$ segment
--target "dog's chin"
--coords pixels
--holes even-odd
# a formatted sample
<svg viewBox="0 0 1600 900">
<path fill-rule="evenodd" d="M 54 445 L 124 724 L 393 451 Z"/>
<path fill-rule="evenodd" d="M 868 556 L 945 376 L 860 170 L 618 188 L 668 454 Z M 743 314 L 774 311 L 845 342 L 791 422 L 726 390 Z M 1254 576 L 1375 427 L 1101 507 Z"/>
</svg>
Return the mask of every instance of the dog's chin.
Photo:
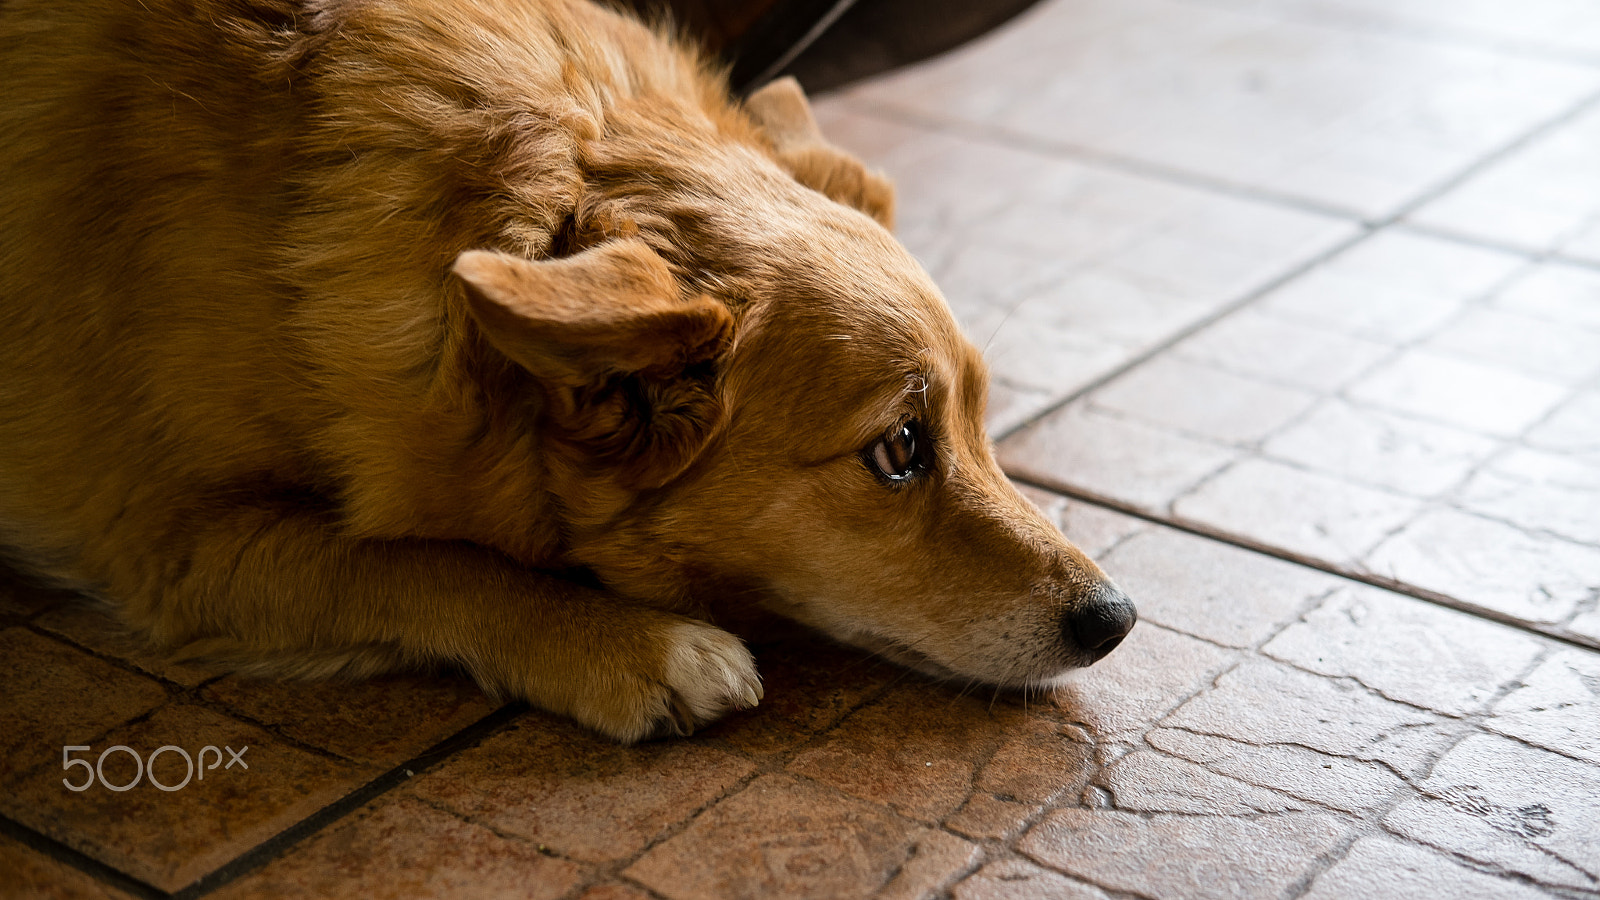
<svg viewBox="0 0 1600 900">
<path fill-rule="evenodd" d="M 847 643 L 940 681 L 973 680 L 972 676 L 965 675 L 939 663 L 921 652 L 890 639 L 869 634 L 857 633 L 843 638 Z"/>
<path fill-rule="evenodd" d="M 1057 671 L 1043 675 L 998 678 L 990 675 L 959 671 L 936 661 L 924 653 L 892 639 L 865 633 L 858 633 L 841 637 L 845 642 L 939 681 L 960 683 L 966 685 L 977 683 L 989 685 L 1003 689 L 1030 692 L 1050 690 L 1066 682 L 1077 666 L 1063 666 Z"/>
<path fill-rule="evenodd" d="M 763 599 L 762 608 L 778 617 L 812 629 L 840 642 L 874 654 L 938 681 L 966 685 L 981 684 L 1011 690 L 1030 692 L 1047 691 L 1066 683 L 1072 673 L 1093 661 L 1061 661 L 1047 667 L 1035 665 L 1035 671 L 979 672 L 956 669 L 899 640 L 856 627 L 845 627 L 812 614 L 812 607 L 784 600 L 782 592 L 771 590 Z"/>
</svg>

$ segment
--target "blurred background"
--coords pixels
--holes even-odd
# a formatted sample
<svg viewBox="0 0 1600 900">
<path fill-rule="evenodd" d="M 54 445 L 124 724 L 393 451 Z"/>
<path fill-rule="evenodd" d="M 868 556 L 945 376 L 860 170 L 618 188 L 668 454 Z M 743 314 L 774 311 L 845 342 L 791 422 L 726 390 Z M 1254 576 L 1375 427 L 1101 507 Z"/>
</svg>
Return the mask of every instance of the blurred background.
<svg viewBox="0 0 1600 900">
<path fill-rule="evenodd" d="M 995 0 L 981 3 L 950 0 L 676 0 L 627 0 L 627 5 L 645 17 L 666 15 L 731 64 L 730 80 L 737 91 L 747 92 L 780 75 L 795 75 L 809 92 L 821 91 L 944 52 L 1003 23 L 1038 0 Z"/>
</svg>

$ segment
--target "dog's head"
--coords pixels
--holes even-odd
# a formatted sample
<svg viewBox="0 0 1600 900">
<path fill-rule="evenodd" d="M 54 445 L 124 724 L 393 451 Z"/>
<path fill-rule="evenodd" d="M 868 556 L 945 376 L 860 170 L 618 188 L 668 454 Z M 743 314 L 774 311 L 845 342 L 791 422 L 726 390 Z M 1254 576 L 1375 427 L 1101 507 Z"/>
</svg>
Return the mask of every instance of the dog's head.
<svg viewBox="0 0 1600 900">
<path fill-rule="evenodd" d="M 1002 475 L 983 428 L 986 369 L 925 272 L 885 229 L 893 202 L 887 184 L 820 139 L 798 86 L 783 82 L 748 101 L 750 140 L 657 161 L 641 176 L 637 159 L 596 180 L 610 186 L 579 218 L 573 254 L 547 262 L 488 252 L 465 253 L 455 264 L 484 335 L 542 385 L 552 490 L 566 517 L 570 557 L 622 594 L 687 609 L 753 602 L 929 673 L 1008 686 L 1040 686 L 1111 651 L 1135 622 L 1132 604 Z"/>
</svg>

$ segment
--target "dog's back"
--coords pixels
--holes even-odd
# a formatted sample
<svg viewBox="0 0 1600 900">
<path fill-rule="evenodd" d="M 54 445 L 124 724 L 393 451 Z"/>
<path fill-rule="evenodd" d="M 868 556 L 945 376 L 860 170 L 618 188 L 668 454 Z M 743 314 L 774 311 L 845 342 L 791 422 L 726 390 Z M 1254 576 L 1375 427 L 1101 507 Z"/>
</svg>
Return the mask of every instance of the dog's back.
<svg viewBox="0 0 1600 900">
<path fill-rule="evenodd" d="M 7 3 L 0 21 L 0 80 L 9 86 L 0 110 L 0 163 L 9 175 L 0 187 L 0 332 L 10 369 L 0 385 L 0 541 L 19 551 L 23 561 L 78 580 L 86 575 L 79 552 L 93 540 L 157 537 L 162 526 L 136 511 L 133 522 L 121 517 L 139 491 L 161 494 L 168 485 L 151 483 L 196 478 L 196 467 L 226 481 L 238 472 L 271 471 L 288 438 L 265 404 L 287 373 L 264 364 L 279 302 L 261 280 L 275 233 L 276 167 L 289 152 L 290 98 L 261 88 L 287 69 L 274 65 L 270 24 L 256 22 L 252 41 L 225 40 L 198 25 L 211 11 L 170 4 L 162 30 L 111 2 L 59 4 L 24 2 Z M 187 71 L 161 71 L 153 61 L 178 55 L 192 61 Z"/>
<path fill-rule="evenodd" d="M 262 0 L 17 2 L 0 12 L 0 166 L 0 338 L 9 362 L 0 395 L 0 541 L 34 569 L 90 585 L 155 554 L 126 551 L 183 539 L 184 519 L 222 494 L 248 492 L 306 503 L 306 487 L 339 490 L 363 466 L 404 481 L 408 458 L 393 449 L 429 438 L 446 445 L 482 424 L 462 412 L 449 369 L 475 365 L 456 311 L 441 302 L 441 280 L 461 250 L 496 244 L 534 258 L 548 255 L 580 193 L 578 146 L 618 94 L 654 94 L 685 134 L 715 121 L 721 100 L 688 52 L 676 51 L 639 24 L 578 2 L 457 2 L 291 4 Z M 409 514 L 373 497 L 354 527 L 379 534 Z M 157 581 L 165 573 L 116 573 Z"/>
</svg>

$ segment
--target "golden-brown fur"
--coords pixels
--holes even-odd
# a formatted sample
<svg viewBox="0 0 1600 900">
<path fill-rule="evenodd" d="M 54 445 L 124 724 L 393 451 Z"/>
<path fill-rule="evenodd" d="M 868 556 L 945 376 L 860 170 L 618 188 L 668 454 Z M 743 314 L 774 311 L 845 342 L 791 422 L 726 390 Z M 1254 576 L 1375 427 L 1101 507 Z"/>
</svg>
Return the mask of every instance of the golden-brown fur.
<svg viewBox="0 0 1600 900">
<path fill-rule="evenodd" d="M 1132 607 L 1005 482 L 981 429 L 985 371 L 928 279 L 886 231 L 893 203 L 887 184 L 819 137 L 797 87 L 781 83 L 739 105 L 692 52 L 620 15 L 573 0 L 10 0 L 0 8 L 0 349 L 0 546 L 28 569 L 104 597 L 133 629 L 171 652 L 283 675 L 360 674 L 444 660 L 464 665 L 490 689 L 528 699 L 624 740 L 691 728 L 761 696 L 750 654 L 711 620 L 743 605 L 761 605 L 936 673 L 1012 685 L 1040 685 L 1108 650 L 1074 645 L 1071 618 L 1111 608 L 1125 632 Z M 929 471 L 900 485 L 874 476 L 863 448 L 911 417 L 928 429 Z"/>
</svg>

